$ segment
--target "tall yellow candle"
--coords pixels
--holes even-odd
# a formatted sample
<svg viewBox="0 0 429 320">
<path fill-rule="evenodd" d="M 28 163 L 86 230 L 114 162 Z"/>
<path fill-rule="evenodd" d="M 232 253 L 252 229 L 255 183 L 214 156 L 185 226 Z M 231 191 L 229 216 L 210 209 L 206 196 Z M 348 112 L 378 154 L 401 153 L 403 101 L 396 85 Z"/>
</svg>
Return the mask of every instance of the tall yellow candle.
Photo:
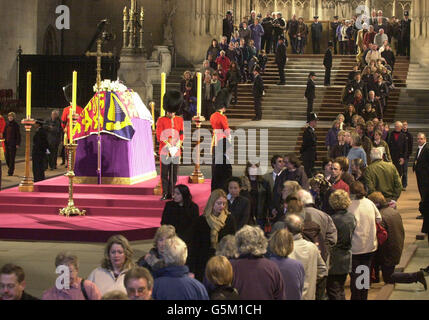
<svg viewBox="0 0 429 320">
<path fill-rule="evenodd" d="M 28 71 L 27 74 L 27 94 L 26 99 L 27 97 L 26 104 L 26 115 L 27 119 L 30 119 L 31 117 L 31 79 L 32 75 L 30 71 Z"/>
<path fill-rule="evenodd" d="M 70 111 L 69 112 L 69 139 L 71 145 L 73 142 L 73 115 L 75 114 L 76 110 L 77 90 L 77 73 L 75 70 L 73 73 L 72 98 L 72 106 Z"/>
<path fill-rule="evenodd" d="M 151 108 L 152 118 L 153 118 L 152 129 L 155 130 L 155 109 L 154 111 L 155 107 L 155 103 L 153 102 L 150 103 Z"/>
<path fill-rule="evenodd" d="M 161 76 L 161 91 L 160 112 L 160 116 L 165 116 L 165 111 L 163 107 L 163 99 L 166 92 L 166 73 L 162 73 Z"/>
<path fill-rule="evenodd" d="M 201 114 L 202 96 L 202 75 L 199 71 L 197 74 L 197 115 L 200 116 Z"/>
</svg>

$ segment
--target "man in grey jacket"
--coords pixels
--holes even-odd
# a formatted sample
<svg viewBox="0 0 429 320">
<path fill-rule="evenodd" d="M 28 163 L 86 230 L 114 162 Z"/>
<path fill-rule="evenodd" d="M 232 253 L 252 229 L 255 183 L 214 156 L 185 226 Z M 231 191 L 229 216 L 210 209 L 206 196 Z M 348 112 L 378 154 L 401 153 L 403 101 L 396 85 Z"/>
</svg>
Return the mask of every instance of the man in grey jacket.
<svg viewBox="0 0 429 320">
<path fill-rule="evenodd" d="M 328 274 L 328 270 L 324 261 L 321 256 L 317 246 L 313 243 L 304 239 L 303 238 L 302 233 L 304 226 L 304 221 L 299 215 L 291 214 L 286 217 L 285 221 L 288 231 L 292 233 L 294 241 L 294 247 L 293 251 L 288 257 L 299 261 L 303 264 L 305 272 L 304 288 L 302 295 L 302 300 L 316 300 L 316 294 L 317 282 L 322 279 L 326 278 Z"/>
</svg>

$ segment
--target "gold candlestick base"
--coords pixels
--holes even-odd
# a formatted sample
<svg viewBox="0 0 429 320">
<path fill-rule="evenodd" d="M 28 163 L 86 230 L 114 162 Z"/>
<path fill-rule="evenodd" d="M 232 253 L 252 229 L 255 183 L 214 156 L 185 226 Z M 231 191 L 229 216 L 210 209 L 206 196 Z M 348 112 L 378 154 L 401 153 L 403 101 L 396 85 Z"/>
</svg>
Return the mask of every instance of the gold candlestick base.
<svg viewBox="0 0 429 320">
<path fill-rule="evenodd" d="M 68 203 L 67 207 L 60 209 L 59 214 L 67 217 L 74 216 L 84 216 L 87 210 L 81 210 L 75 207 L 73 197 L 73 180 L 75 176 L 74 169 L 75 156 L 75 152 L 77 147 L 77 144 L 70 143 L 65 146 L 68 157 L 68 170 L 65 176 L 69 178 L 69 196 Z"/>
<path fill-rule="evenodd" d="M 197 152 L 197 157 L 193 173 L 192 174 L 188 179 L 188 182 L 192 184 L 202 184 L 206 181 L 205 180 L 204 176 L 200 170 L 200 133 L 201 123 L 206 120 L 203 116 L 199 115 L 198 115 L 192 118 L 195 123 L 198 131 L 197 136 L 197 146 L 196 144 Z"/>
<path fill-rule="evenodd" d="M 18 188 L 19 192 L 33 192 L 34 190 L 34 181 L 33 177 L 30 176 L 30 135 L 32 126 L 35 124 L 35 120 L 30 118 L 26 118 L 21 121 L 25 128 L 26 136 L 25 162 L 25 174 Z"/>
</svg>

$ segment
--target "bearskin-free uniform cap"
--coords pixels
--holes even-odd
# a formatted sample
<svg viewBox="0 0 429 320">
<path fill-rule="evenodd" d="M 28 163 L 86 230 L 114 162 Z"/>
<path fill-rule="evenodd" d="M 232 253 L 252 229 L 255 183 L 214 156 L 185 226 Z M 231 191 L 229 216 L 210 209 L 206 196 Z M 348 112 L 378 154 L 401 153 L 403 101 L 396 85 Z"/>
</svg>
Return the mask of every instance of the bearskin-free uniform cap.
<svg viewBox="0 0 429 320">
<path fill-rule="evenodd" d="M 217 95 L 214 103 L 216 110 L 218 110 L 224 108 L 228 108 L 231 100 L 231 94 L 227 88 L 223 88 Z"/>
<path fill-rule="evenodd" d="M 183 103 L 183 96 L 181 92 L 177 90 L 170 90 L 165 93 L 165 94 L 163 98 L 163 107 L 166 112 L 174 113 L 178 112 Z"/>
</svg>

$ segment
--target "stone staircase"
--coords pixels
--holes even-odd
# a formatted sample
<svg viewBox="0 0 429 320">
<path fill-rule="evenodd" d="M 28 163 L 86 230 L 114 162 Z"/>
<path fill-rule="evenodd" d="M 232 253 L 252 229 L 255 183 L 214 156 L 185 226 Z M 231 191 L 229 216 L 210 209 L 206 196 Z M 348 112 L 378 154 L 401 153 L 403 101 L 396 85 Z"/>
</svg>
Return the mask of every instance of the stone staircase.
<svg viewBox="0 0 429 320">
<path fill-rule="evenodd" d="M 267 90 L 262 102 L 263 114 L 263 120 L 256 122 L 250 121 L 254 115 L 252 84 L 240 84 L 238 90 L 238 103 L 227 110 L 227 115 L 232 129 L 243 129 L 247 134 L 252 129 L 256 129 L 256 141 L 252 142 L 247 141 L 235 143 L 235 164 L 237 164 L 238 153 L 255 149 L 258 156 L 261 148 L 260 136 L 264 129 L 268 129 L 268 142 L 261 143 L 263 147 L 268 143 L 268 162 L 272 155 L 298 151 L 302 143 L 302 134 L 305 128 L 306 110 L 306 102 L 304 95 L 308 73 L 313 70 L 317 75 L 316 86 L 316 98 L 314 104 L 314 110 L 321 120 L 316 131 L 318 139 L 318 160 L 316 165 L 320 165 L 322 160 L 326 155 L 326 149 L 324 143 L 327 132 L 336 116 L 345 109 L 340 100 L 349 73 L 355 63 L 355 58 L 351 56 L 334 56 L 331 80 L 332 87 L 323 87 L 324 70 L 323 65 L 323 55 L 312 55 L 290 56 L 286 68 L 286 86 L 277 86 L 278 78 L 277 67 L 274 62 L 274 56 L 270 54 L 263 78 Z M 388 108 L 385 114 L 385 118 L 390 124 L 395 120 L 408 120 L 411 132 L 415 138 L 418 131 L 424 131 L 429 121 L 429 102 L 427 98 L 429 91 L 407 89 L 407 80 L 409 61 L 404 57 L 398 57 L 394 73 L 395 88 L 391 92 L 389 96 Z M 184 70 L 196 71 L 190 67 L 174 69 L 167 79 L 168 88 L 178 88 Z M 196 145 L 193 141 L 191 145 L 186 148 L 184 154 L 184 160 L 189 160 L 190 149 Z M 160 87 L 154 85 L 154 99 L 159 101 Z M 200 146 L 206 150 L 210 150 L 210 140 L 204 140 Z M 207 120 L 201 127 L 211 130 L 210 124 Z M 413 157 L 416 149 L 416 141 L 414 141 Z"/>
<path fill-rule="evenodd" d="M 429 67 L 424 67 L 418 64 L 412 63 L 414 64 L 410 64 L 409 68 L 409 72 L 407 80 L 407 87 L 411 89 L 422 89 L 429 90 Z"/>
</svg>

